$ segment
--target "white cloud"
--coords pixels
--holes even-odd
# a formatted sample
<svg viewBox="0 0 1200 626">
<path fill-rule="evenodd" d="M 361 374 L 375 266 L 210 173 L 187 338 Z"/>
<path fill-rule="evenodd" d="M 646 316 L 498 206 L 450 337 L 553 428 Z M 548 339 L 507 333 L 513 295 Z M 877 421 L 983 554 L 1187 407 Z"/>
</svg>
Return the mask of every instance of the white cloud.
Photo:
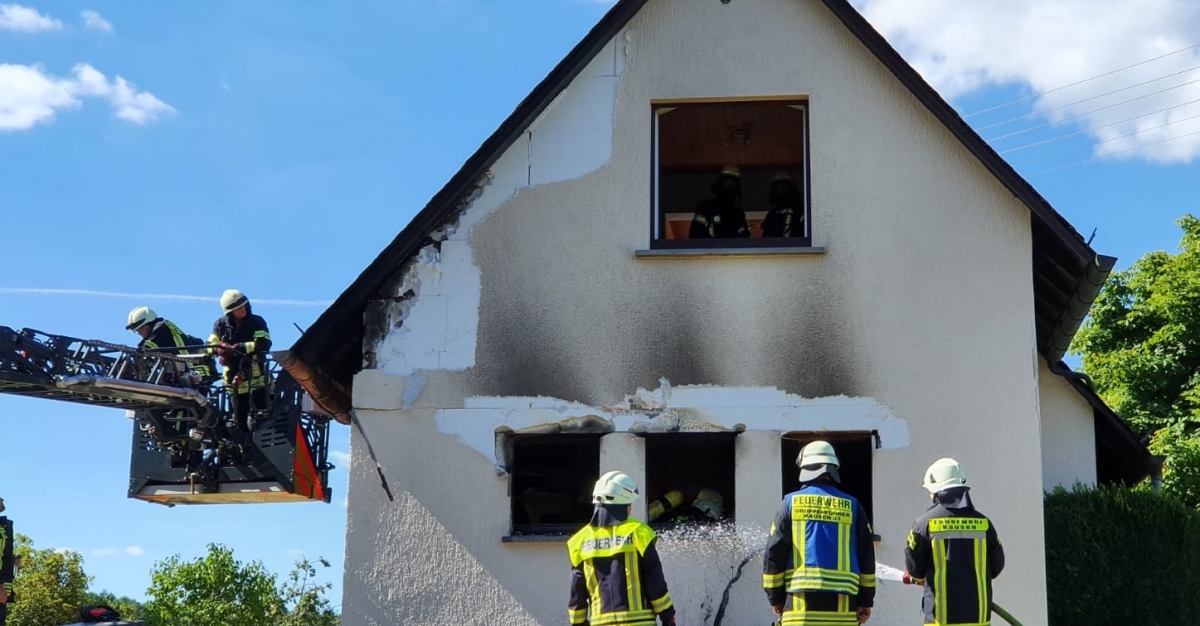
<svg viewBox="0 0 1200 626">
<path fill-rule="evenodd" d="M 97 12 L 93 10 L 84 10 L 79 14 L 84 21 L 86 28 L 97 30 L 105 33 L 109 33 L 113 32 L 113 27 L 112 23 L 104 18 Z"/>
<path fill-rule="evenodd" d="M 0 30 L 5 30 L 30 33 L 62 29 L 61 21 L 44 16 L 35 9 L 15 4 L 0 4 Z"/>
<path fill-rule="evenodd" d="M 1200 3 L 1189 0 L 993 0 L 853 0 L 866 17 L 946 98 L 954 98 L 988 85 L 1021 85 L 1030 95 L 1055 90 L 1018 105 L 968 119 L 999 151 L 1032 143 L 1034 135 L 1019 132 L 1038 124 L 1055 123 L 1054 135 L 1087 128 L 1097 157 L 1142 158 L 1156 163 L 1186 162 L 1200 155 L 1200 116 L 1200 80 L 1200 48 L 1195 48 L 1072 87 L 1060 87 L 1191 46 L 1200 30 Z M 989 128 L 984 127 L 1015 118 L 1026 112 L 1022 107 L 1032 107 L 1034 117 Z"/>
<path fill-rule="evenodd" d="M 88 64 L 76 64 L 70 78 L 59 78 L 46 73 L 41 66 L 0 64 L 0 131 L 28 130 L 38 124 L 47 124 L 53 121 L 57 111 L 79 108 L 82 104 L 81 98 L 101 98 L 107 100 L 117 117 L 138 124 L 145 124 L 155 121 L 162 115 L 176 113 L 175 109 L 148 92 L 139 92 L 120 75 L 111 81 L 103 74 Z"/>
<path fill-rule="evenodd" d="M 304 552 L 303 550 L 293 548 L 285 551 L 288 556 L 303 556 Z"/>
<path fill-rule="evenodd" d="M 139 546 L 134 545 L 132 546 L 127 546 L 124 550 L 125 554 L 129 555 L 136 556 L 144 555 L 144 549 Z"/>
<path fill-rule="evenodd" d="M 110 547 L 105 547 L 107 548 L 94 549 L 90 552 L 94 556 L 110 556 L 116 553 L 116 548 Z"/>
<path fill-rule="evenodd" d="M 349 467 L 351 460 L 350 453 L 339 450 L 329 450 L 329 458 L 334 462 L 334 464 L 344 468 Z"/>
</svg>

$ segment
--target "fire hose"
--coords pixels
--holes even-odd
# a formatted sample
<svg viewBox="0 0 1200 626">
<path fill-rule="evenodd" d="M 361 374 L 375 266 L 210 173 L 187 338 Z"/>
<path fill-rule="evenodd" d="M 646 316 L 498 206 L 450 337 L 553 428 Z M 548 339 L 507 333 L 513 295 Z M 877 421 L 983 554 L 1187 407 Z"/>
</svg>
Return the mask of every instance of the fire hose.
<svg viewBox="0 0 1200 626">
<path fill-rule="evenodd" d="M 900 570 L 881 563 L 876 563 L 876 574 L 879 579 L 897 582 L 903 582 L 904 578 L 904 572 Z M 991 610 L 1012 626 L 1023 626 L 1017 619 L 999 605 L 993 601 L 991 604 Z"/>
</svg>

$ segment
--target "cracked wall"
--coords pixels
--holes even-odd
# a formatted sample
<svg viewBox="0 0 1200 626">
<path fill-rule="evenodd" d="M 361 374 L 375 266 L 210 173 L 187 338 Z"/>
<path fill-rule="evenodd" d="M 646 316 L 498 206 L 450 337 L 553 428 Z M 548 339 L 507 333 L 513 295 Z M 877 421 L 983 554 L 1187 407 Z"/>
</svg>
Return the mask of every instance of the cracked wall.
<svg viewBox="0 0 1200 626">
<path fill-rule="evenodd" d="M 898 566 L 905 532 L 927 503 L 919 475 L 931 460 L 950 453 L 964 461 L 982 507 L 1009 537 L 1011 575 L 996 581 L 997 597 L 1024 608 L 1023 623 L 1045 626 L 1040 441 L 1030 275 L 1029 213 L 818 3 L 781 0 L 731 3 L 653 0 L 497 164 L 455 222 L 404 269 L 368 314 L 367 368 L 354 381 L 354 404 L 398 498 L 388 503 L 365 454 L 355 451 L 349 498 L 344 614 L 345 624 L 388 623 L 397 614 L 416 624 L 551 624 L 564 622 L 566 550 L 561 543 L 508 543 L 508 480 L 497 471 L 496 432 L 589 425 L 613 430 L 602 437 L 601 461 L 642 478 L 646 465 L 638 427 L 738 429 L 736 514 L 740 533 L 762 534 L 781 495 L 779 433 L 807 428 L 880 429 L 884 448 L 873 453 L 876 529 L 884 538 L 880 561 Z M 807 94 L 810 98 L 814 243 L 829 250 L 816 257 L 637 259 L 632 253 L 649 245 L 651 99 Z M 711 624 L 724 587 L 744 555 L 732 544 L 704 552 L 672 539 L 668 575 L 684 623 Z M 723 624 L 769 623 L 770 617 L 753 563 L 731 590 Z M 911 589 L 882 587 L 873 625 L 907 624 L 920 602 Z M 714 41 L 700 32 L 753 33 Z M 480 588 L 480 597 L 454 591 Z"/>
</svg>

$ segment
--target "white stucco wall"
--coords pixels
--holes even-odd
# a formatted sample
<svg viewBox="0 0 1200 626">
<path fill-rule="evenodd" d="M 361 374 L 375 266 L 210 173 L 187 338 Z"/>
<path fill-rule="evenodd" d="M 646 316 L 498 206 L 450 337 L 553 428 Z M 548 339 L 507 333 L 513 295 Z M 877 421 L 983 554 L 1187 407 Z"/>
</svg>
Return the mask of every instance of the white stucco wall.
<svg viewBox="0 0 1200 626">
<path fill-rule="evenodd" d="M 397 274 L 396 295 L 412 289 L 416 296 L 367 321 L 369 366 L 355 381 L 354 403 L 397 498 L 388 503 L 356 433 L 350 489 L 343 618 L 346 624 L 557 624 L 565 622 L 567 560 L 563 544 L 501 543 L 508 529 L 507 481 L 488 445 L 498 425 L 515 428 L 589 414 L 608 420 L 620 431 L 655 420 L 659 411 L 683 422 L 747 428 L 738 440 L 737 535 L 701 548 L 664 538 L 667 573 L 682 624 L 709 623 L 725 582 L 759 536 L 779 496 L 779 432 L 799 428 L 881 429 L 884 447 L 873 455 L 875 530 L 885 538 L 879 561 L 900 566 L 904 534 L 928 502 L 920 486 L 921 471 L 938 456 L 953 455 L 965 464 L 981 507 L 1008 541 L 1008 570 L 996 583 L 997 599 L 1030 626 L 1046 625 L 1042 521 L 1042 471 L 1030 260 L 1029 215 L 820 3 L 792 0 L 721 3 L 653 0 L 493 169 L 493 176 L 440 245 Z M 633 251 L 648 247 L 650 101 L 654 99 L 804 94 L 810 100 L 814 245 L 829 249 L 817 257 L 637 259 Z M 733 587 L 724 625 L 766 623 L 770 618 L 756 558 Z M 873 624 L 915 624 L 920 594 L 882 582 Z M 645 471 L 637 438 L 619 432 L 605 437 L 601 456 L 636 476 Z"/>
<path fill-rule="evenodd" d="M 1057 486 L 1070 488 L 1077 482 L 1087 485 L 1095 485 L 1097 476 L 1094 419 L 1094 410 L 1078 392 L 1063 378 L 1050 372 L 1044 360 L 1039 359 L 1039 387 L 1042 443 L 1043 489 L 1050 490 Z"/>
</svg>

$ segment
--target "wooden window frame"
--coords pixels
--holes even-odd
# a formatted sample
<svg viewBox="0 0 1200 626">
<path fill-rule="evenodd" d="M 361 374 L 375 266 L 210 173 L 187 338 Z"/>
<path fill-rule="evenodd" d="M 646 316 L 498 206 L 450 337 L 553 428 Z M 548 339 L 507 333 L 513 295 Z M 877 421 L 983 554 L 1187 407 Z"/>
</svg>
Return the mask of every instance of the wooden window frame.
<svg viewBox="0 0 1200 626">
<path fill-rule="evenodd" d="M 795 98 L 709 99 L 682 101 L 651 101 L 651 118 L 650 165 L 651 169 L 650 202 L 650 236 L 649 246 L 650 250 L 757 249 L 772 248 L 794 249 L 811 249 L 813 238 L 811 200 L 811 141 L 810 104 L 808 98 Z M 678 108 L 693 106 L 732 105 L 760 105 L 768 103 L 792 107 L 802 113 L 803 190 L 805 236 L 785 238 L 707 239 L 665 239 L 666 215 L 660 211 L 660 120 L 662 116 Z"/>
</svg>

